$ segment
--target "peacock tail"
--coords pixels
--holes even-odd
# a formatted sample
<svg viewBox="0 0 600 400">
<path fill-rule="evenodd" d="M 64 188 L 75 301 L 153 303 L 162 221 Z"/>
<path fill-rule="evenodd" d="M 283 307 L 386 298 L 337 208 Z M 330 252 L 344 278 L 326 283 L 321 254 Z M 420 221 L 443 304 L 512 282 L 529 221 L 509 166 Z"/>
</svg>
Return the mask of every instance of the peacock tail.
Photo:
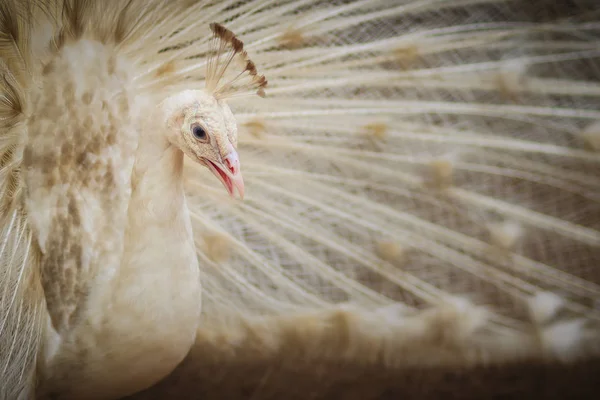
<svg viewBox="0 0 600 400">
<path fill-rule="evenodd" d="M 265 98 L 245 97 L 230 101 L 239 128 L 239 152 L 246 185 L 245 201 L 231 200 L 205 168 L 186 159 L 185 186 L 201 268 L 203 292 L 201 330 L 219 331 L 239 319 L 279 318 L 346 305 L 362 310 L 379 310 L 398 305 L 411 313 L 461 297 L 487 310 L 486 332 L 511 337 L 530 335 L 533 324 L 552 322 L 548 346 L 536 347 L 540 354 L 570 358 L 599 349 L 600 291 L 600 153 L 600 23 L 600 6 L 593 0 L 560 6 L 549 0 L 370 0 L 336 1 L 301 0 L 151 1 L 3 1 L 0 5 L 0 75 L 2 79 L 0 106 L 0 374 L 0 398 L 16 398 L 34 383 L 36 354 L 42 350 L 46 311 L 23 200 L 21 169 L 29 106 L 28 91 L 42 72 L 48 52 L 61 37 L 90 38 L 112 45 L 136 67 L 136 93 L 159 100 L 182 90 L 203 87 L 211 22 L 219 22 L 236 33 L 269 82 Z M 560 336 L 560 345 L 552 346 L 552 335 Z"/>
</svg>

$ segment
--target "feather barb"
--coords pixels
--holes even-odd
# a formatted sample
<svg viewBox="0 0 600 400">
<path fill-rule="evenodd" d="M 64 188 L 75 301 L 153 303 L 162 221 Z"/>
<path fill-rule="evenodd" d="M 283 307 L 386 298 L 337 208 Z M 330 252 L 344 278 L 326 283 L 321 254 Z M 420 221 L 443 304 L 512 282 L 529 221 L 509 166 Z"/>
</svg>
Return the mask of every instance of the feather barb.
<svg viewBox="0 0 600 400">
<path fill-rule="evenodd" d="M 213 94 L 216 98 L 221 99 L 251 95 L 256 93 L 261 97 L 265 96 L 264 88 L 267 86 L 267 80 L 264 75 L 259 75 L 256 66 L 244 49 L 244 44 L 234 33 L 218 23 L 211 23 L 210 27 L 213 33 L 210 45 L 210 53 L 208 58 L 206 76 L 206 89 Z M 231 78 L 225 78 L 226 73 L 229 72 L 232 62 L 239 62 L 242 69 L 243 70 Z"/>
</svg>

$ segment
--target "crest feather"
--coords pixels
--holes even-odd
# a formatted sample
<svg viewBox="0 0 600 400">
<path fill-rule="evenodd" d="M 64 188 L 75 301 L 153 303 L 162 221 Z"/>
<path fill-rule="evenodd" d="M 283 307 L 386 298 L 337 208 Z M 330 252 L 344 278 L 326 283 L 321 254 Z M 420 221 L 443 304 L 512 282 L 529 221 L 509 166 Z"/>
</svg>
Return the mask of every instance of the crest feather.
<svg viewBox="0 0 600 400">
<path fill-rule="evenodd" d="M 245 96 L 255 94 L 264 97 L 265 93 L 264 89 L 267 85 L 267 80 L 264 75 L 259 75 L 256 66 L 244 49 L 244 44 L 234 33 L 218 23 L 211 23 L 210 27 L 213 33 L 210 45 L 210 53 L 208 57 L 206 77 L 206 89 L 219 99 Z M 229 67 L 235 59 L 243 70 L 229 79 L 223 79 L 230 69 Z"/>
</svg>

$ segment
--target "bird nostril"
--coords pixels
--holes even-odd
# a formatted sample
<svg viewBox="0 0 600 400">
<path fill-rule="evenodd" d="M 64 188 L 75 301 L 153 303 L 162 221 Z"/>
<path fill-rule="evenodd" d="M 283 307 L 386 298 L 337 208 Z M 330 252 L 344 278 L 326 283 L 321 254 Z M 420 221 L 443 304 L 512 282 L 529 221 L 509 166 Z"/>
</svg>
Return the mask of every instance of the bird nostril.
<svg viewBox="0 0 600 400">
<path fill-rule="evenodd" d="M 223 159 L 224 163 L 231 174 L 235 175 L 239 173 L 240 167 L 239 159 L 238 158 L 237 153 L 233 152 L 229 154 Z"/>
<path fill-rule="evenodd" d="M 226 161 L 227 166 L 231 173 L 234 174 L 235 174 L 237 169 L 236 167 L 236 163 L 231 160 L 232 159 L 227 158 Z"/>
</svg>

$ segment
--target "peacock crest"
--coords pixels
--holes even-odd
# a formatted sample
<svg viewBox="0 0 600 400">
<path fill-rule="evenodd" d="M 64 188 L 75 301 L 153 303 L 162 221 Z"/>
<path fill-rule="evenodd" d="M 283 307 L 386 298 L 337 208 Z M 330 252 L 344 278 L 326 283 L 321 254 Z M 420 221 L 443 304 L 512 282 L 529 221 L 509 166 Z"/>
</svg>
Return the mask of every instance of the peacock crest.
<svg viewBox="0 0 600 400">
<path fill-rule="evenodd" d="M 244 44 L 234 33 L 218 23 L 211 23 L 210 28 L 213 33 L 210 43 L 210 48 L 207 60 L 206 89 L 218 99 L 223 99 L 251 95 L 255 93 L 262 97 L 266 96 L 264 90 L 268 82 L 264 75 L 259 75 L 255 65 L 244 49 Z M 232 63 L 241 67 L 242 71 L 236 68 L 234 72 L 231 67 Z"/>
<path fill-rule="evenodd" d="M 0 0 L 0 400 L 31 397 L 41 389 L 75 398 L 119 398 L 157 382 L 175 389 L 189 376 L 195 389 L 214 384 L 214 368 L 225 368 L 223 361 L 261 359 L 310 366 L 332 359 L 339 365 L 380 360 L 383 367 L 464 366 L 481 361 L 572 360 L 599 352 L 600 242 L 600 126 L 597 37 L 600 33 L 581 0 L 566 14 L 539 21 L 539 2 L 522 2 L 514 9 L 505 0 L 300 1 L 244 0 L 205 1 L 169 0 Z M 242 166 L 250 194 L 243 202 L 225 201 L 220 181 L 231 194 L 242 186 Z M 128 271 L 119 255 L 127 253 Z M 119 290 L 108 286 L 119 278 Z"/>
</svg>

